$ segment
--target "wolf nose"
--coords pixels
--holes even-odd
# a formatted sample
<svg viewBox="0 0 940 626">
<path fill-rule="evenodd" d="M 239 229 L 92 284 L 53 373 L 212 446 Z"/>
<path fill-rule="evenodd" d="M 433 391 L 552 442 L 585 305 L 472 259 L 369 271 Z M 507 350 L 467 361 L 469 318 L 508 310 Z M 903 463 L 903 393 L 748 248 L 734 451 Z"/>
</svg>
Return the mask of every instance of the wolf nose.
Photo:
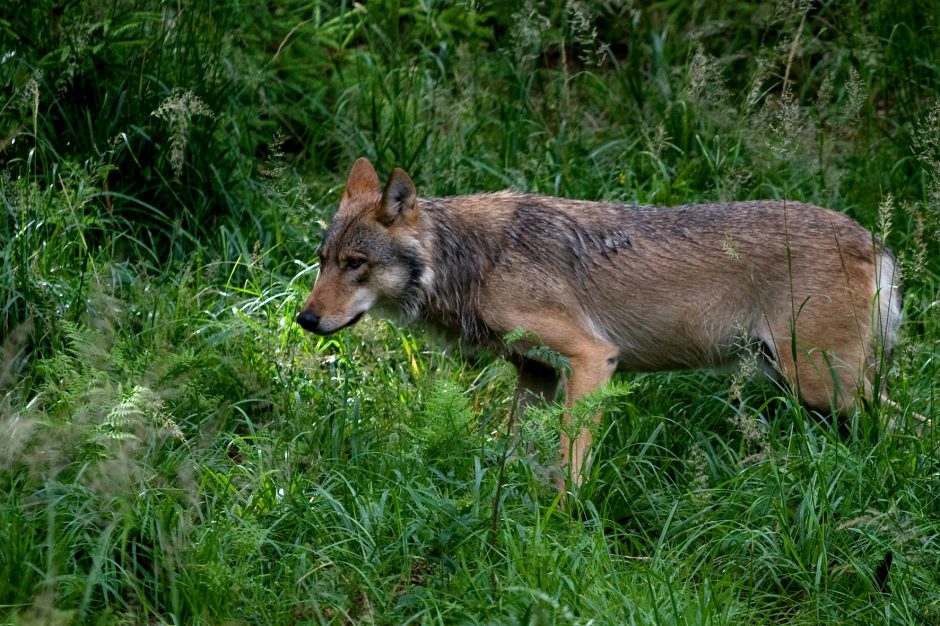
<svg viewBox="0 0 940 626">
<path fill-rule="evenodd" d="M 304 329 L 312 332 L 316 332 L 319 326 L 320 319 L 319 316 L 312 312 L 307 310 L 303 310 L 296 316 L 296 322 Z"/>
</svg>

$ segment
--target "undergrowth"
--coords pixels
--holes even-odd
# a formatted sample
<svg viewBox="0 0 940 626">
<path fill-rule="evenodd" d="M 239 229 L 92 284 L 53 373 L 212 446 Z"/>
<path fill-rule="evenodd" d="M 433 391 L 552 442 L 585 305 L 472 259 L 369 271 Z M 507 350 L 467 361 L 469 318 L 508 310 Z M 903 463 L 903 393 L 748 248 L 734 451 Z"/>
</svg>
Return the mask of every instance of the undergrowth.
<svg viewBox="0 0 940 626">
<path fill-rule="evenodd" d="M 178 4 L 140 0 L 105 3 L 9 2 L 0 17 L 0 303 L 0 622 L 19 624 L 119 623 L 940 624 L 940 467 L 936 426 L 938 391 L 940 179 L 940 14 L 918 3 L 519 2 L 318 2 Z M 562 410 L 550 406 L 510 430 L 514 376 L 509 364 L 427 339 L 421 332 L 370 319 L 328 338 L 307 336 L 292 322 L 316 275 L 315 248 L 338 200 L 347 170 L 357 156 L 368 156 L 382 173 L 407 168 L 424 196 L 513 188 L 577 198 L 660 204 L 773 197 L 808 201 L 847 212 L 889 243 L 903 267 L 906 297 L 902 342 L 884 373 L 897 408 L 875 405 L 838 424 L 808 413 L 783 389 L 740 372 L 649 374 L 619 378 L 581 410 L 604 411 L 589 482 L 565 503 L 552 487 Z"/>
</svg>

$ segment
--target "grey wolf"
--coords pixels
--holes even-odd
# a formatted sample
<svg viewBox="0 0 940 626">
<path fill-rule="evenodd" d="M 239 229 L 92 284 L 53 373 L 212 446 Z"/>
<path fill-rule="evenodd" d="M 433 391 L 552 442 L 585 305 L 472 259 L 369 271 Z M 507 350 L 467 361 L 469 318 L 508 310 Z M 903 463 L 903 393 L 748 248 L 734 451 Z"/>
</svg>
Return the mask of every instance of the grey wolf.
<svg viewBox="0 0 940 626">
<path fill-rule="evenodd" d="M 451 338 L 505 355 L 518 370 L 518 393 L 525 403 L 553 400 L 561 380 L 568 405 L 608 382 L 615 370 L 644 371 L 721 367 L 736 363 L 745 350 L 755 350 L 766 372 L 787 382 L 808 407 L 841 415 L 883 391 L 877 368 L 894 346 L 901 313 L 899 278 L 894 257 L 873 234 L 844 214 L 807 204 L 777 200 L 702 204 L 671 207 L 633 206 L 565 199 L 508 191 L 474 195 L 421 199 L 407 173 L 393 169 L 383 188 L 369 160 L 359 158 L 353 166 L 338 209 L 319 247 L 319 276 L 296 321 L 305 329 L 320 334 L 336 333 L 371 312 L 406 323 L 419 323 Z M 561 461 L 570 467 L 573 484 L 579 484 L 591 441 L 589 429 L 572 438 L 561 436 Z M 531 356 L 536 342 L 567 358 L 570 368 L 564 376 Z M 538 340 L 507 343 L 504 336 L 520 328 Z"/>
</svg>

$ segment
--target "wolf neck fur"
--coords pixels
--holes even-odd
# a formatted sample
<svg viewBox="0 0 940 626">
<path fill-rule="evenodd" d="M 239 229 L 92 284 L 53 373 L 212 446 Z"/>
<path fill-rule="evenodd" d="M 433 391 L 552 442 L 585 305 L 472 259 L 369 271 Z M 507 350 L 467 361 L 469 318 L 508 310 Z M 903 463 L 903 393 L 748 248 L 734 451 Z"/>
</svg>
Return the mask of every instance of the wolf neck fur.
<svg viewBox="0 0 940 626">
<path fill-rule="evenodd" d="M 479 296 L 486 277 L 500 259 L 500 233 L 479 223 L 471 223 L 456 211 L 449 198 L 431 198 L 418 200 L 424 222 L 421 249 L 426 272 L 432 271 L 427 267 L 433 267 L 433 274 L 420 282 L 420 298 L 409 303 L 401 302 L 403 314 L 414 313 L 413 319 L 419 319 L 448 337 L 472 344 L 489 344 L 499 339 L 480 317 Z"/>
</svg>

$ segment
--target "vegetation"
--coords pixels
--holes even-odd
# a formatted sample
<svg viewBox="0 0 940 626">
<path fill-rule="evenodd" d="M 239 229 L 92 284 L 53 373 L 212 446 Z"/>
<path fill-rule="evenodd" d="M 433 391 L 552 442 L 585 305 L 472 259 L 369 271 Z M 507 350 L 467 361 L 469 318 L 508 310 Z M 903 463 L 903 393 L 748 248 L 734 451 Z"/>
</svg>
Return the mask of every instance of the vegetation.
<svg viewBox="0 0 940 626">
<path fill-rule="evenodd" d="M 18 624 L 122 623 L 940 624 L 940 432 L 916 416 L 937 419 L 940 390 L 940 13 L 917 1 L 748 3 L 525 0 L 514 4 L 428 0 L 209 2 L 12 0 L 0 12 L 0 560 L 0 622 Z M 383 172 L 403 166 L 425 196 L 513 188 L 587 199 L 669 204 L 708 199 L 791 197 L 848 212 L 888 241 L 904 267 L 906 292 L 903 344 L 886 374 L 897 409 L 873 406 L 840 426 L 807 414 L 786 391 L 740 372 L 625 376 L 592 401 L 607 410 L 591 480 L 564 509 L 545 475 L 554 460 L 560 410 L 550 408 L 507 437 L 514 380 L 510 366 L 486 356 L 460 354 L 412 330 L 369 319 L 328 339 L 306 336 L 292 321 L 316 274 L 315 248 L 354 158 L 365 155 Z"/>
</svg>

